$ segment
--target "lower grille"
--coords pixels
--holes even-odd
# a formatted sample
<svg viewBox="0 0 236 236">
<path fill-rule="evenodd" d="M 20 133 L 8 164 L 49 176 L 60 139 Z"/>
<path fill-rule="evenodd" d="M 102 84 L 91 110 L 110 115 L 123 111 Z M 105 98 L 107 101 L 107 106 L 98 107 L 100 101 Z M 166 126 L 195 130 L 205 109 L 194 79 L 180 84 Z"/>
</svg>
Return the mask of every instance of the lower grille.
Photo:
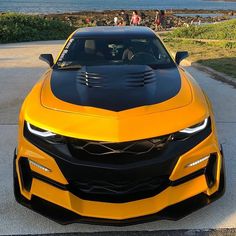
<svg viewBox="0 0 236 236">
<path fill-rule="evenodd" d="M 145 198 L 150 197 L 162 191 L 169 186 L 170 182 L 168 176 L 160 176 L 153 178 L 148 178 L 144 180 L 135 181 L 125 180 L 116 181 L 102 180 L 93 180 L 85 179 L 77 181 L 69 181 L 69 191 L 80 197 L 84 199 L 100 201 L 109 201 L 109 199 L 112 199 L 112 202 L 122 202 Z"/>
</svg>

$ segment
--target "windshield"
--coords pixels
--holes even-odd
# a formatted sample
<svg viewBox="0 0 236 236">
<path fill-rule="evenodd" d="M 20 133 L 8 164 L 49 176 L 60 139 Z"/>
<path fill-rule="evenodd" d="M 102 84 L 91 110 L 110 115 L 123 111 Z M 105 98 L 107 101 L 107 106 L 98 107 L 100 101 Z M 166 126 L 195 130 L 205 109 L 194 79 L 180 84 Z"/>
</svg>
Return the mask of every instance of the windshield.
<svg viewBox="0 0 236 236">
<path fill-rule="evenodd" d="M 163 68 L 175 66 L 173 61 L 166 50 L 163 45 L 157 37 L 145 38 L 129 38 L 125 37 L 123 38 L 71 38 L 68 42 L 61 54 L 56 64 L 57 68 L 77 68 L 85 65 L 88 66 L 111 65 L 145 65 L 156 66 L 159 68 Z"/>
</svg>

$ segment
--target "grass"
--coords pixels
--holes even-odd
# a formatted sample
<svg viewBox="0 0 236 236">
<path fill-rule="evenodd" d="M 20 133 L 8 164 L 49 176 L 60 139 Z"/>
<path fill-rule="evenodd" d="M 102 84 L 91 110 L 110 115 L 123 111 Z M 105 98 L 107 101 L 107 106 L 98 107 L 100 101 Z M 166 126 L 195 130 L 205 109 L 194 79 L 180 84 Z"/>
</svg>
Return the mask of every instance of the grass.
<svg viewBox="0 0 236 236">
<path fill-rule="evenodd" d="M 231 42 L 230 40 L 236 40 L 236 19 L 216 24 L 204 26 L 196 26 L 177 29 L 172 32 L 174 33 L 168 33 L 168 36 L 163 39 L 168 49 L 174 52 L 187 50 L 190 55 L 189 59 L 194 62 L 197 62 L 201 64 L 212 68 L 218 71 L 226 74 L 236 79 L 236 42 Z M 197 39 L 207 39 L 220 40 L 218 41 L 205 41 L 189 40 L 190 38 Z"/>
<path fill-rule="evenodd" d="M 199 39 L 207 39 L 228 40 L 236 40 L 236 19 L 232 19 L 227 21 L 215 24 L 196 26 L 193 25 L 189 27 L 184 27 L 175 29 L 170 35 L 172 36 L 170 37 L 188 38 Z"/>
<path fill-rule="evenodd" d="M 59 20 L 51 19 L 46 19 L 42 17 L 34 15 L 29 15 L 14 13 L 8 13 L 0 15 L 0 43 L 20 42 L 24 41 L 47 40 L 53 40 L 64 39 L 68 37 L 70 33 L 75 29 L 66 23 Z"/>
<path fill-rule="evenodd" d="M 236 43 L 231 43 L 227 42 L 225 43 L 217 42 L 211 43 L 213 42 L 199 42 L 195 41 L 183 40 L 172 39 L 168 38 L 169 39 L 163 39 L 168 49 L 174 52 L 187 50 L 190 55 L 189 59 L 194 62 L 197 62 L 201 64 L 212 68 L 218 71 L 226 74 L 235 78 L 236 78 Z"/>
</svg>

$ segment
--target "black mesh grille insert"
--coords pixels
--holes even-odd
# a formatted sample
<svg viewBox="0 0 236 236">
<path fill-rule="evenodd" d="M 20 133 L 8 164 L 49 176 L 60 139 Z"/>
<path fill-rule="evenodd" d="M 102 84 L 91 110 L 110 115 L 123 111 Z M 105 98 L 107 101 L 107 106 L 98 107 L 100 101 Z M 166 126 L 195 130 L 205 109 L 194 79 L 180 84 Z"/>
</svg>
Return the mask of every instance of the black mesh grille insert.
<svg viewBox="0 0 236 236">
<path fill-rule="evenodd" d="M 146 154 L 152 151 L 155 151 L 162 150 L 172 138 L 172 135 L 165 135 L 167 136 L 163 136 L 149 139 L 133 141 L 125 142 L 118 142 L 120 143 L 111 142 L 93 141 L 76 139 L 72 138 L 67 139 L 67 143 L 70 151 L 73 156 L 75 157 L 79 157 L 86 154 L 90 155 L 99 156 L 109 155 L 116 154 L 120 154 L 137 155 Z"/>
</svg>

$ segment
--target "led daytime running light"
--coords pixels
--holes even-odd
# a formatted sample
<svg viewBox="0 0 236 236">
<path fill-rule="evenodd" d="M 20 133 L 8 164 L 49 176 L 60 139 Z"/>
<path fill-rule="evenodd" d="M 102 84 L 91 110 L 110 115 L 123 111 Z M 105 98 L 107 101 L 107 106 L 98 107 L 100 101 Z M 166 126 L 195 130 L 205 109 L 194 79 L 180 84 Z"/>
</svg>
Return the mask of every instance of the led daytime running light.
<svg viewBox="0 0 236 236">
<path fill-rule="evenodd" d="M 49 131 L 40 131 L 36 130 L 31 127 L 30 123 L 26 122 L 28 130 L 32 133 L 39 136 L 44 137 L 49 137 L 57 135 Z"/>
<path fill-rule="evenodd" d="M 204 157 L 200 159 L 185 166 L 186 167 L 192 167 L 197 165 L 205 161 L 206 160 L 208 160 L 210 156 L 205 156 L 207 157 Z"/>
<path fill-rule="evenodd" d="M 189 128 L 184 129 L 178 132 L 184 133 L 191 134 L 192 134 L 200 131 L 205 129 L 207 125 L 208 121 L 208 118 L 206 118 L 203 123 L 203 124 L 200 125 L 196 127 L 192 128 L 189 127 Z"/>
<path fill-rule="evenodd" d="M 51 170 L 35 162 L 31 160 L 29 160 L 29 163 L 34 166 L 46 172 L 51 172 Z"/>
</svg>

